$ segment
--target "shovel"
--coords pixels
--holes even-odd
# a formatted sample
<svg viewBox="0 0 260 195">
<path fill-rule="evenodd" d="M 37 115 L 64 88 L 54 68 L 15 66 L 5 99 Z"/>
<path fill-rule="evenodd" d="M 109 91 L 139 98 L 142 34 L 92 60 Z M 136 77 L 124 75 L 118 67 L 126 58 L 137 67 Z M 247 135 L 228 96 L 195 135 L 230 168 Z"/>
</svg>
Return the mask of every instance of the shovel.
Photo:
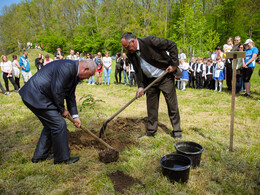
<svg viewBox="0 0 260 195">
<path fill-rule="evenodd" d="M 126 108 L 133 102 L 137 99 L 139 98 L 135 96 L 134 98 L 125 105 L 118 111 L 115 114 L 105 121 L 106 122 L 102 124 L 104 125 L 100 128 L 99 137 L 100 139 L 104 133 L 105 130 L 108 123 L 113 119 Z M 163 78 L 168 72 L 166 70 L 161 76 L 156 79 L 146 87 L 143 91 L 144 94 L 151 86 L 152 86 L 157 82 Z"/>
<path fill-rule="evenodd" d="M 113 147 L 108 144 L 94 134 L 90 131 L 85 128 L 85 127 L 81 125 L 80 128 L 91 136 L 96 140 L 102 144 L 103 145 L 112 150 L 116 151 Z M 71 122 L 76 123 L 77 123 L 70 115 L 66 117 L 68 118 L 66 119 L 69 119 Z"/>
</svg>

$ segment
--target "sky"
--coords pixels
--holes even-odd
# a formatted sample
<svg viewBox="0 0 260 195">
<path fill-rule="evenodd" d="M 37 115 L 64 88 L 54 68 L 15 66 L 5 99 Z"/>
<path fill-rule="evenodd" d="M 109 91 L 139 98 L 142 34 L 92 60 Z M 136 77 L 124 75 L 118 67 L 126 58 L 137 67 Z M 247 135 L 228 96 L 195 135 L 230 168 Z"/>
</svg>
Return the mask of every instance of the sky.
<svg viewBox="0 0 260 195">
<path fill-rule="evenodd" d="M 11 4 L 16 3 L 17 4 L 21 2 L 21 0 L 0 0 L 0 12 L 4 6 L 10 6 Z"/>
</svg>

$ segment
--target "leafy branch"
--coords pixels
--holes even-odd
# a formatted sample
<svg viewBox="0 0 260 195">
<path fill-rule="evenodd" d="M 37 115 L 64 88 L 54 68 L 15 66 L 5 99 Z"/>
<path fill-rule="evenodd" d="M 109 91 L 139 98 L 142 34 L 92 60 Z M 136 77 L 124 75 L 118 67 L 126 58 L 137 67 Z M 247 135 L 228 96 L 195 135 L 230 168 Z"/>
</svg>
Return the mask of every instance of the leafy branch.
<svg viewBox="0 0 260 195">
<path fill-rule="evenodd" d="M 104 101 L 100 99 L 96 99 L 92 96 L 94 95 L 88 94 L 83 96 L 78 100 L 83 102 L 82 103 L 80 106 L 80 110 L 81 112 L 84 108 L 88 108 L 94 110 L 95 110 L 95 106 L 97 102 L 104 102 Z"/>
</svg>

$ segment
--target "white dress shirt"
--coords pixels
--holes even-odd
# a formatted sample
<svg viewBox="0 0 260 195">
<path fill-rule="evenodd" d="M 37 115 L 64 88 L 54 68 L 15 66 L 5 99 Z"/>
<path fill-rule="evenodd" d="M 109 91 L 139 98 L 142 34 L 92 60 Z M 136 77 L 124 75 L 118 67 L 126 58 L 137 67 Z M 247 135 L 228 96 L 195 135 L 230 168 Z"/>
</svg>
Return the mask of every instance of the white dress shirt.
<svg viewBox="0 0 260 195">
<path fill-rule="evenodd" d="M 140 56 L 140 62 L 141 68 L 143 72 L 146 76 L 148 78 L 157 78 L 162 75 L 165 71 L 158 68 L 152 65 L 147 62 Z M 137 40 L 137 55 L 140 55 L 141 55 L 140 50 L 139 43 Z M 139 51 L 139 54 L 138 53 Z"/>
</svg>

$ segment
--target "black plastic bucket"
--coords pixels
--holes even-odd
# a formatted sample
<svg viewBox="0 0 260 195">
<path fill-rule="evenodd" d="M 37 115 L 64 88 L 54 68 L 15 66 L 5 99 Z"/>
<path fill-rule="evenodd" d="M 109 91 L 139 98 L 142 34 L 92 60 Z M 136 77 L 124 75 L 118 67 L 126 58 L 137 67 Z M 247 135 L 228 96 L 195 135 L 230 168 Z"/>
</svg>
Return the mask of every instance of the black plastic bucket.
<svg viewBox="0 0 260 195">
<path fill-rule="evenodd" d="M 160 163 L 162 167 L 162 171 L 163 175 L 169 178 L 172 183 L 177 182 L 187 182 L 189 178 L 190 166 L 191 168 L 192 163 L 190 158 L 184 155 L 178 154 L 167 154 L 169 155 L 165 155 L 160 159 Z"/>
<path fill-rule="evenodd" d="M 183 142 L 179 142 L 174 145 L 177 152 L 177 153 L 182 154 L 189 157 L 192 161 L 192 167 L 195 168 L 200 165 L 201 155 L 204 150 L 204 149 L 200 144 L 190 141 L 181 141 Z"/>
</svg>

